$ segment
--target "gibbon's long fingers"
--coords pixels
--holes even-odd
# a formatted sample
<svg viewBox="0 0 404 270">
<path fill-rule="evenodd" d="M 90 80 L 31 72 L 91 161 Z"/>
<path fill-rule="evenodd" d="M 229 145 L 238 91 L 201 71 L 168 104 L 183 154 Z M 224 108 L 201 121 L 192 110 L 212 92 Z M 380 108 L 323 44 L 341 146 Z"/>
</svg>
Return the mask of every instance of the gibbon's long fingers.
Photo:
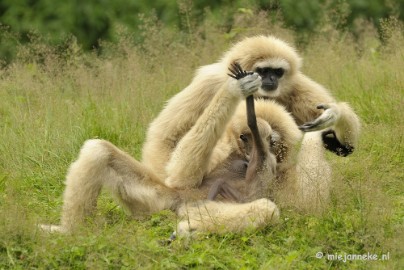
<svg viewBox="0 0 404 270">
<path fill-rule="evenodd" d="M 239 79 L 243 77 L 240 73 L 239 67 L 235 64 L 234 63 L 230 66 L 232 67 L 229 67 L 229 72 L 230 70 L 231 74 L 227 74 L 230 76 L 238 80 Z"/>
<path fill-rule="evenodd" d="M 246 76 L 245 72 L 244 71 L 238 63 L 236 62 L 234 65 L 240 77 L 241 78 Z"/>
<path fill-rule="evenodd" d="M 337 119 L 337 112 L 331 109 L 326 109 L 322 115 L 321 115 L 316 119 L 314 121 L 308 122 L 300 126 L 299 127 L 300 130 L 305 132 L 316 131 L 324 129 L 330 127 L 334 125 Z"/>
<path fill-rule="evenodd" d="M 243 78 L 254 73 L 253 71 L 246 71 L 242 69 L 240 65 L 237 62 L 233 63 L 231 65 L 228 69 L 231 73 L 232 74 L 227 74 L 227 75 L 233 78 L 238 80 Z"/>
<path fill-rule="evenodd" d="M 237 76 L 229 73 L 227 75 L 235 79 L 238 79 Z M 233 73 L 234 73 L 234 71 L 229 68 L 229 71 Z"/>
</svg>

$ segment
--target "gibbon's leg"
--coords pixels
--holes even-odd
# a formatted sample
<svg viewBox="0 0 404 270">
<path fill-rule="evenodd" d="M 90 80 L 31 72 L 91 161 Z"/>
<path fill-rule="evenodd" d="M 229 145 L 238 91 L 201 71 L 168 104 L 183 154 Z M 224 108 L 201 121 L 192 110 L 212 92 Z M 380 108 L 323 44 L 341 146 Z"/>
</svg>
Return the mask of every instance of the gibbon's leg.
<svg viewBox="0 0 404 270">
<path fill-rule="evenodd" d="M 313 121 L 304 124 L 299 127 L 302 131 L 308 132 L 327 129 L 322 134 L 323 141 L 326 148 L 340 156 L 347 156 L 353 152 L 359 138 L 360 128 L 360 123 L 359 119 L 348 104 L 343 102 L 335 103 L 323 104 L 317 105 L 317 109 L 322 109 L 325 111 L 320 116 Z"/>
<path fill-rule="evenodd" d="M 279 201 L 284 202 L 289 205 L 292 205 L 301 210 L 312 213 L 320 212 L 329 201 L 330 183 L 332 176 L 332 171 L 330 166 L 324 157 L 325 151 L 323 145 L 321 131 L 305 133 L 301 145 L 297 158 L 296 166 L 294 170 L 290 169 L 287 173 L 286 177 L 287 181 L 286 185 L 276 195 Z"/>
<path fill-rule="evenodd" d="M 168 208 L 176 208 L 175 204 L 179 202 L 178 195 L 174 191 L 159 184 L 155 178 L 154 174 L 133 158 L 110 143 L 103 140 L 87 140 L 81 150 L 78 158 L 71 166 L 67 175 L 61 226 L 63 231 L 71 231 L 75 225 L 79 224 L 89 215 L 95 210 L 98 196 L 102 187 L 108 188 L 132 214 L 143 212 L 148 213 Z"/>
<path fill-rule="evenodd" d="M 177 213 L 181 219 L 177 226 L 177 235 L 184 236 L 189 236 L 195 232 L 210 232 L 217 233 L 240 232 L 248 228 L 256 229 L 261 228 L 270 223 L 273 223 L 279 220 L 279 209 L 273 202 L 266 198 L 262 198 L 248 203 L 231 203 L 211 201 L 201 201 L 189 204 L 184 204 L 178 209 Z"/>
<path fill-rule="evenodd" d="M 176 147 L 166 168 L 167 176 L 165 183 L 168 187 L 175 188 L 186 188 L 199 186 L 206 172 L 215 145 L 222 135 L 241 98 L 248 96 L 255 92 L 261 84 L 261 77 L 254 72 L 239 80 L 229 79 L 222 88 L 218 91 L 209 105 L 190 130 L 180 141 Z"/>
</svg>

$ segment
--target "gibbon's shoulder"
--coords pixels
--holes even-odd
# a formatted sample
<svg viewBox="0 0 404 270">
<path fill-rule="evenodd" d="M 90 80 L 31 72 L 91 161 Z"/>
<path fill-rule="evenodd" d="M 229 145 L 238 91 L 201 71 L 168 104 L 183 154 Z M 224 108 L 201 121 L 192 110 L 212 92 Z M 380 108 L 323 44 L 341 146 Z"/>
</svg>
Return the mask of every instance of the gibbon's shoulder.
<svg viewBox="0 0 404 270">
<path fill-rule="evenodd" d="M 237 43 L 224 54 L 221 62 L 225 63 L 228 65 L 236 61 L 245 69 L 252 70 L 255 63 L 269 59 L 285 59 L 291 66 L 291 70 L 299 70 L 302 64 L 302 60 L 295 48 L 290 45 L 286 42 L 273 36 L 268 36 L 260 35 L 245 38 Z"/>
<path fill-rule="evenodd" d="M 220 62 L 216 63 L 202 66 L 197 69 L 195 76 L 195 78 L 204 77 L 218 76 L 222 76 L 226 75 L 227 77 L 228 70 L 228 66 L 227 66 Z"/>
</svg>

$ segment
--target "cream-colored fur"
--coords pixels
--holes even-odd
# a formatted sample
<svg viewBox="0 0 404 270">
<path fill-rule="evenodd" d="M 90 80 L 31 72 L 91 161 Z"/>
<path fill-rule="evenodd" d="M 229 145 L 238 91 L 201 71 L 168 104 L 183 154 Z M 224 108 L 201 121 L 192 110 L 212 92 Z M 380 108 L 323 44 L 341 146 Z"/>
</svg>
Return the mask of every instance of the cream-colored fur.
<svg viewBox="0 0 404 270">
<path fill-rule="evenodd" d="M 99 140 L 90 140 L 85 143 L 78 158 L 71 166 L 67 175 L 61 226 L 44 226 L 45 229 L 67 232 L 71 231 L 94 211 L 99 193 L 102 187 L 108 188 L 133 215 L 145 214 L 165 209 L 177 210 L 183 220 L 179 223 L 178 232 L 186 234 L 193 230 L 206 231 L 220 231 L 221 227 L 229 231 L 240 231 L 248 227 L 258 228 L 278 219 L 279 209 L 268 197 L 274 198 L 278 205 L 293 205 L 311 211 L 321 207 L 328 198 L 330 175 L 329 166 L 324 158 L 320 132 L 314 132 L 303 136 L 296 125 L 322 116 L 316 108 L 318 104 L 327 104 L 327 113 L 335 116 L 335 121 L 324 128 L 335 128 L 339 140 L 355 145 L 359 129 L 359 120 L 346 103 L 336 103 L 327 90 L 300 73 L 301 60 L 296 51 L 284 42 L 273 37 L 260 36 L 243 40 L 227 52 L 219 62 L 200 68 L 190 85 L 170 99 L 160 114 L 150 125 L 143 151 L 142 162 L 137 161 L 107 141 Z M 206 202 L 208 186 L 205 180 L 233 154 L 243 155 L 238 143 L 240 134 L 248 130 L 243 99 L 253 93 L 256 97 L 265 96 L 280 102 L 284 107 L 271 101 L 257 100 L 256 105 L 257 122 L 261 125 L 260 134 L 265 121 L 270 126 L 268 139 L 277 137 L 272 150 L 276 155 L 277 173 L 273 176 L 273 170 L 264 170 L 258 173 L 259 182 L 267 186 L 263 192 L 257 192 L 245 203 L 236 203 L 212 201 Z M 260 77 L 255 73 L 239 80 L 227 76 L 229 65 L 236 61 L 247 70 L 274 64 L 286 70 L 279 82 L 279 88 L 270 95 L 260 88 Z M 207 215 L 213 219 L 204 220 Z M 266 162 L 276 162 L 273 158 Z M 246 221 L 234 224 L 238 220 Z"/>
</svg>

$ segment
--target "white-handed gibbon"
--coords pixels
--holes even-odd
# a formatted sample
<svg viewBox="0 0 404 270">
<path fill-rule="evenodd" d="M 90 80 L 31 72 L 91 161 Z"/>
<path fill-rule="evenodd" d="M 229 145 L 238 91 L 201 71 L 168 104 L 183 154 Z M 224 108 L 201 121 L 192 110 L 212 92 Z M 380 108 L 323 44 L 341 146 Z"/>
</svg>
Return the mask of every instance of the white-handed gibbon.
<svg viewBox="0 0 404 270">
<path fill-rule="evenodd" d="M 99 140 L 88 140 L 83 146 L 77 159 L 71 166 L 67 175 L 61 226 L 45 228 L 50 230 L 69 231 L 79 224 L 95 209 L 97 198 L 102 187 L 108 188 L 133 215 L 152 213 L 164 209 L 174 209 L 182 219 L 177 229 L 181 235 L 196 231 L 239 231 L 249 227 L 258 228 L 280 217 L 278 207 L 268 198 L 273 198 L 278 205 L 292 205 L 311 211 L 317 211 L 328 198 L 331 171 L 323 156 L 324 152 L 323 143 L 343 156 L 350 153 L 356 144 L 359 131 L 359 119 L 346 103 L 337 103 L 324 88 L 300 73 L 300 58 L 292 48 L 276 38 L 260 36 L 246 39 L 235 45 L 218 63 L 202 67 L 189 86 L 170 99 L 166 106 L 149 127 L 146 142 L 143 149 L 142 162 L 137 161 L 107 141 Z M 270 151 L 265 160 L 265 170 L 257 170 L 255 177 L 257 187 L 253 193 L 244 192 L 241 199 L 227 197 L 219 178 L 231 174 L 247 174 L 253 144 L 248 141 L 252 135 L 247 120 L 245 104 L 239 102 L 251 94 L 276 100 L 284 106 L 269 100 L 257 99 L 255 106 L 258 130 L 266 150 Z M 238 79 L 229 77 L 227 69 L 235 63 L 239 63 L 242 69 L 254 71 Z M 325 111 L 321 114 L 316 108 L 319 104 Z M 303 138 L 300 130 L 309 131 Z M 255 188 L 242 183 L 245 189 Z"/>
<path fill-rule="evenodd" d="M 312 131 L 321 130 L 324 147 L 342 156 L 352 153 L 357 144 L 360 127 L 360 123 L 358 117 L 348 104 L 343 102 L 336 102 L 329 91 L 303 74 L 300 70 L 302 60 L 293 48 L 286 43 L 272 36 L 257 36 L 244 39 L 236 44 L 216 63 L 201 67 L 190 84 L 184 89 L 169 100 L 165 107 L 152 123 L 149 128 L 142 156 L 143 163 L 156 173 L 166 186 L 178 188 L 194 187 L 200 185 L 204 175 L 212 171 L 228 155 L 226 147 L 220 148 L 207 156 L 197 154 L 201 146 L 197 144 L 192 145 L 189 141 L 194 141 L 200 133 L 193 127 L 218 92 L 229 83 L 227 74 L 229 66 L 233 63 L 238 62 L 244 70 L 256 71 L 262 78 L 262 84 L 259 89 L 254 95 L 274 100 L 283 105 L 293 116 L 302 131 Z M 188 161 L 191 156 L 195 162 L 196 168 L 188 166 Z"/>
</svg>

